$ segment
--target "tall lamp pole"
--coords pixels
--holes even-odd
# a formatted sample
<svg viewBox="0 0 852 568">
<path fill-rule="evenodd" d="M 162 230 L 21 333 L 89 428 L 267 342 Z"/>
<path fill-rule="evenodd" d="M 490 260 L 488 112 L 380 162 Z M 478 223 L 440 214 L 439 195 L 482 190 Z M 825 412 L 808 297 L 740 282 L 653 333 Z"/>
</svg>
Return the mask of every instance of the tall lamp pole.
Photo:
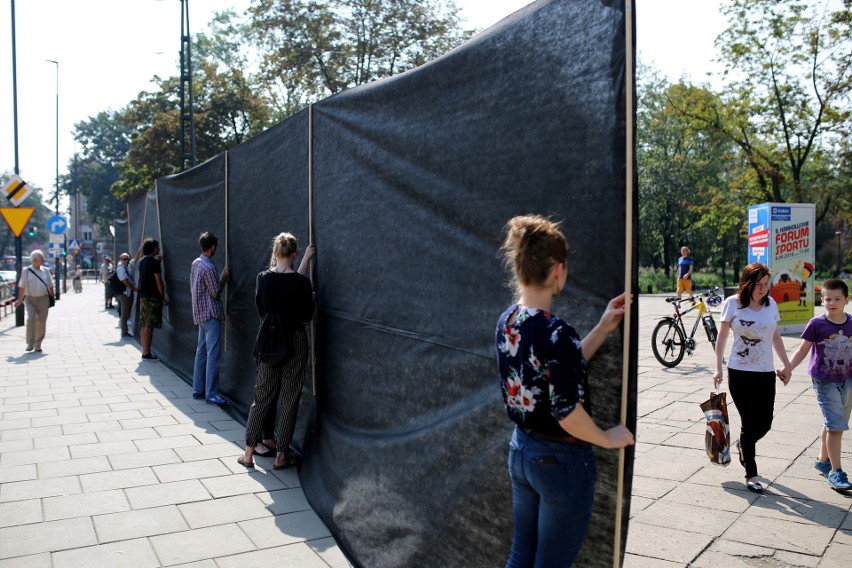
<svg viewBox="0 0 852 568">
<path fill-rule="evenodd" d="M 19 163 L 18 128 L 17 95 L 16 52 L 15 11 L 15 0 L 11 0 L 11 29 L 12 51 L 12 77 L 13 99 L 14 145 L 14 171 L 15 175 L 20 175 Z M 22 252 L 22 238 L 18 235 L 15 240 L 16 274 L 17 281 L 20 281 L 23 269 Z M 15 309 L 15 324 L 18 328 L 24 325 L 24 314 L 25 308 L 21 305 Z M 16 286 L 16 300 L 20 290 Z"/>
<path fill-rule="evenodd" d="M 60 212 L 59 205 L 59 194 L 60 190 L 59 185 L 59 61 L 46 59 L 46 61 L 54 64 L 56 69 L 56 106 L 55 110 L 56 118 L 55 145 L 55 213 L 58 216 Z M 54 258 L 55 295 L 56 299 L 60 299 L 59 270 L 60 255 L 58 247 Z"/>
</svg>

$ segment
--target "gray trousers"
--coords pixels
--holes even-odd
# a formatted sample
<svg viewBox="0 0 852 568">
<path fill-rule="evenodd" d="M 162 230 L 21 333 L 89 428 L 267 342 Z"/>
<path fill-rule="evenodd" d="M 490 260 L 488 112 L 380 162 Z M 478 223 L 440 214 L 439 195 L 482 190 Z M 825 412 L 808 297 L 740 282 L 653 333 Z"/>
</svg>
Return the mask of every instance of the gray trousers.
<svg viewBox="0 0 852 568">
<path fill-rule="evenodd" d="M 26 328 L 26 334 L 27 346 L 37 349 L 41 349 L 41 345 L 46 333 L 46 321 L 48 316 L 49 306 L 49 296 L 34 297 L 27 295 L 24 301 L 26 308 L 27 315 Z"/>
<path fill-rule="evenodd" d="M 120 316 L 120 323 L 121 331 L 124 335 L 129 333 L 128 326 L 128 320 L 130 316 L 133 298 L 123 293 L 116 296 L 119 301 L 121 309 Z"/>
</svg>

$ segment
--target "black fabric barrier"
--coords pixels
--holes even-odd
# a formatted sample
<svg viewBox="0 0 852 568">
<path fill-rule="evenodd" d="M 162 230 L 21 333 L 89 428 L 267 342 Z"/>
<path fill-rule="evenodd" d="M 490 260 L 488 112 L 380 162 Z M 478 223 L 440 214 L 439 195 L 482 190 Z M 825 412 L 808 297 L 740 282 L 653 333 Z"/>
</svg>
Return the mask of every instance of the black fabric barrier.
<svg viewBox="0 0 852 568">
<path fill-rule="evenodd" d="M 330 97 L 220 157 L 182 174 L 159 180 L 157 191 L 128 204 L 130 242 L 162 233 L 165 277 L 171 302 L 169 322 L 155 334 L 154 351 L 190 381 L 197 330 L 192 326 L 188 284 L 189 264 L 198 254 L 197 234 L 210 229 L 220 237 L 219 269 L 227 262 L 233 274 L 227 292 L 226 350 L 222 360 L 221 392 L 244 415 L 251 401 L 254 373 L 251 350 L 258 323 L 253 296 L 256 273 L 268 265 L 271 237 L 284 230 L 297 234 L 302 251 L 313 235 L 317 251 L 314 276 L 318 299 L 315 341 L 317 397 L 312 399 L 309 369 L 295 445 L 306 452 L 300 478 L 307 497 L 356 565 L 368 567 L 487 567 L 504 565 L 511 541 L 511 493 L 505 460 L 512 427 L 502 407 L 494 353 L 494 329 L 498 315 L 513 300 L 498 252 L 503 224 L 513 215 L 535 212 L 561 219 L 572 250 L 567 289 L 555 301 L 553 310 L 585 334 L 595 325 L 608 300 L 623 291 L 625 266 L 631 267 L 636 290 L 635 247 L 625 249 L 626 199 L 626 121 L 625 100 L 625 13 L 623 1 L 555 0 L 534 3 L 448 54 L 420 68 Z M 577 566 L 612 566 L 618 452 L 597 450 L 598 484 L 594 514 Z M 620 422 L 623 334 L 615 332 L 590 365 L 592 412 L 603 428 Z M 635 431 L 636 313 L 634 309 L 628 371 L 628 426 Z M 627 450 L 620 549 L 627 537 L 633 452 Z"/>
</svg>

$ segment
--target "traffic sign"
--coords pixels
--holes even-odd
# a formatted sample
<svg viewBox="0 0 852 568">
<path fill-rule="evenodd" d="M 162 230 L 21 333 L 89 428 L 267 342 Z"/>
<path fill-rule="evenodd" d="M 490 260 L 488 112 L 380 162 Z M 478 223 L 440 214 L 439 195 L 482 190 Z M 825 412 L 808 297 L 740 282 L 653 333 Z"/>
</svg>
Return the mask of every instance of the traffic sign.
<svg viewBox="0 0 852 568">
<path fill-rule="evenodd" d="M 56 257 L 61 256 L 61 254 L 65 249 L 63 242 L 57 243 L 49 242 L 49 257 L 52 258 Z"/>
<path fill-rule="evenodd" d="M 50 232 L 53 233 L 59 234 L 64 232 L 67 226 L 67 220 L 63 217 L 59 215 L 55 215 L 47 220 L 47 227 Z"/>
<path fill-rule="evenodd" d="M 2 214 L 13 233 L 16 237 L 20 237 L 24 229 L 32 216 L 34 212 L 34 208 L 25 208 L 18 207 L 14 208 L 0 208 L 0 213 Z"/>
<path fill-rule="evenodd" d="M 32 189 L 18 176 L 12 175 L 4 186 L 3 189 L 3 193 L 13 205 L 18 206 L 32 193 Z"/>
<path fill-rule="evenodd" d="M 57 234 L 51 233 L 49 236 L 49 243 L 63 243 L 65 238 L 64 234 Z"/>
<path fill-rule="evenodd" d="M 67 249 L 76 253 L 80 251 L 81 249 L 80 245 L 79 240 L 72 240 L 68 241 Z"/>
</svg>

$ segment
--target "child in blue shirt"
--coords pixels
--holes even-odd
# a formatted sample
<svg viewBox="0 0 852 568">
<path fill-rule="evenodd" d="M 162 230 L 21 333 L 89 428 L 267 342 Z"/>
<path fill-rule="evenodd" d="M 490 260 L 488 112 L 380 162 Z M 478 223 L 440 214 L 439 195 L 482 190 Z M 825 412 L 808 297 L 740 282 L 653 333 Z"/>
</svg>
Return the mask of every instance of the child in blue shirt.
<svg viewBox="0 0 852 568">
<path fill-rule="evenodd" d="M 808 369 L 824 421 L 819 459 L 815 461 L 814 467 L 827 477 L 831 487 L 836 490 L 850 490 L 852 486 L 841 466 L 841 444 L 843 432 L 847 430 L 852 406 L 852 319 L 844 310 L 848 301 L 848 286 L 841 279 L 829 279 L 822 284 L 822 301 L 826 313 L 811 320 L 802 334 L 802 343 L 793 354 L 790 361 L 792 369 L 796 367 L 810 351 L 810 360 Z"/>
</svg>

